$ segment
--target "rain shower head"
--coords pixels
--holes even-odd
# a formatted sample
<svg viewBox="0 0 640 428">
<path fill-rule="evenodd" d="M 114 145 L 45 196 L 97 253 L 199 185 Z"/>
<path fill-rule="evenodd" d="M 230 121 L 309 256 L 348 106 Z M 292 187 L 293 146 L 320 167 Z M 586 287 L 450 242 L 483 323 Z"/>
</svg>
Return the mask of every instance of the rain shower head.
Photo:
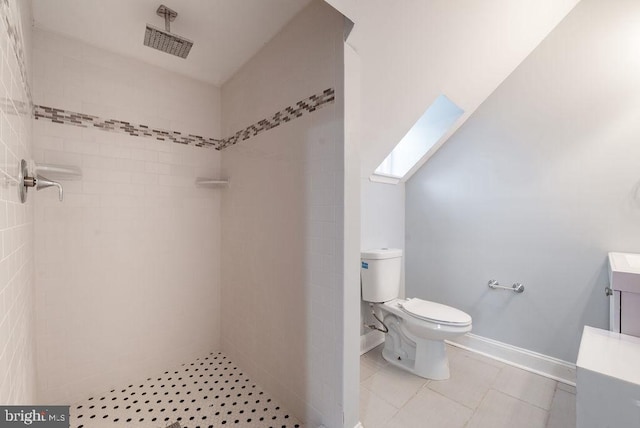
<svg viewBox="0 0 640 428">
<path fill-rule="evenodd" d="M 194 42 L 183 37 L 170 33 L 170 22 L 174 21 L 178 14 L 174 11 L 163 5 L 161 5 L 156 12 L 159 16 L 165 17 L 165 30 L 147 24 L 144 39 L 144 45 L 182 58 L 186 58 L 190 51 Z"/>
</svg>

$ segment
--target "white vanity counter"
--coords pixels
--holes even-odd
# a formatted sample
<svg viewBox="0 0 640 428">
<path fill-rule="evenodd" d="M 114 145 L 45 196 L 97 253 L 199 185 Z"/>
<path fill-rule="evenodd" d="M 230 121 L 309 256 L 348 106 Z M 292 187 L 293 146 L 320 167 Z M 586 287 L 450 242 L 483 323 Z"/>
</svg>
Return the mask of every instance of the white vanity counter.
<svg viewBox="0 0 640 428">
<path fill-rule="evenodd" d="M 585 326 L 583 332 L 577 363 L 577 428 L 596 427 L 640 427 L 640 338 L 591 327 Z"/>
</svg>

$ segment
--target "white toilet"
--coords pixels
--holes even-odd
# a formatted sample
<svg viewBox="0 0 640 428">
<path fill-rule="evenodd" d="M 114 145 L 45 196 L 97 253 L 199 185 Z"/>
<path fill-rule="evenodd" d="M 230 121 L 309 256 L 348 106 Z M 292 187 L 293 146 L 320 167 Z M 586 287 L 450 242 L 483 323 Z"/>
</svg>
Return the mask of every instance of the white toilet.
<svg viewBox="0 0 640 428">
<path fill-rule="evenodd" d="M 382 248 L 361 252 L 361 284 L 363 300 L 371 303 L 382 312 L 384 324 L 388 330 L 383 351 L 383 357 L 392 364 L 425 378 L 437 380 L 444 380 L 450 378 L 449 367 L 444 340 L 451 339 L 471 331 L 472 327 L 472 317 L 462 311 L 442 304 L 414 298 L 404 300 L 398 298 L 401 275 L 402 250 Z"/>
</svg>

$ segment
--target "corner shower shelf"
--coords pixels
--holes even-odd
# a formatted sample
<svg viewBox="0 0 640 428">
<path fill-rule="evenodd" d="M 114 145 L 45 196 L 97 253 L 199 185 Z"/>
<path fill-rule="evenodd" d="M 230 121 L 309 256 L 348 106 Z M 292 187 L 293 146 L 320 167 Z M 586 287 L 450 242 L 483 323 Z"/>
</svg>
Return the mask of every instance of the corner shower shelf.
<svg viewBox="0 0 640 428">
<path fill-rule="evenodd" d="M 224 188 L 229 186 L 229 179 L 217 179 L 201 178 L 197 178 L 195 182 L 196 187 L 207 188 Z"/>
</svg>

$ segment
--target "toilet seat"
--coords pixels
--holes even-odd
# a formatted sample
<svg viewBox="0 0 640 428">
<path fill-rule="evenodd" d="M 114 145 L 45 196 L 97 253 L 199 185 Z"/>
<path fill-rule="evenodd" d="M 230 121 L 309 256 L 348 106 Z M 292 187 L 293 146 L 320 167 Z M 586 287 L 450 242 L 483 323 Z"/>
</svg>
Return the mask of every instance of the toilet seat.
<svg viewBox="0 0 640 428">
<path fill-rule="evenodd" d="M 464 312 L 446 305 L 441 304 L 416 298 L 410 298 L 398 305 L 405 313 L 416 318 L 435 323 L 453 326 L 469 326 L 472 322 L 472 318 Z"/>
</svg>

